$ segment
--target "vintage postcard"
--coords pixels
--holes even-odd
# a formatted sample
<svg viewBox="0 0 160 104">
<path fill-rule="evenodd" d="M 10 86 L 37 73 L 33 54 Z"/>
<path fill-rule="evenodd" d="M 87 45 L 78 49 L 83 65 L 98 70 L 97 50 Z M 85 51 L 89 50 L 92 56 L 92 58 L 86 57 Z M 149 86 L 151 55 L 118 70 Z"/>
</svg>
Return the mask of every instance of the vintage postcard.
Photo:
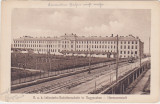
<svg viewBox="0 0 160 104">
<path fill-rule="evenodd" d="M 7 102 L 87 102 L 146 102 L 158 102 L 159 98 L 160 81 L 159 48 L 160 42 L 160 18 L 160 3 L 157 1 L 2 1 L 2 27 L 0 57 L 0 100 Z"/>
</svg>

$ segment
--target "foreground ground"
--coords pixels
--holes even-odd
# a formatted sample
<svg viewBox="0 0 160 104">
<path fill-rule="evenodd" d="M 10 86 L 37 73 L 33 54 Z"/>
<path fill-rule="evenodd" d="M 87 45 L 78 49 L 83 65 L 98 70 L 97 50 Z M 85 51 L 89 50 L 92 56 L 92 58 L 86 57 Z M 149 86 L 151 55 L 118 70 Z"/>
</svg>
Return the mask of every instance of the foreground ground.
<svg viewBox="0 0 160 104">
<path fill-rule="evenodd" d="M 90 74 L 87 72 L 85 72 L 69 76 L 54 80 L 42 83 L 36 85 L 30 86 L 23 88 L 11 91 L 13 92 L 11 93 L 54 93 L 73 94 L 71 93 L 80 94 L 86 94 L 91 92 L 94 91 L 94 90 L 104 86 L 104 85 L 109 84 L 113 81 L 115 81 L 115 64 L 111 65 L 109 65 L 99 68 L 92 70 Z M 124 62 L 120 64 L 119 63 L 119 68 L 118 75 L 121 76 L 122 76 L 127 72 L 131 70 L 136 67 L 139 67 L 139 62 L 137 59 L 137 62 L 133 63 L 128 63 Z M 144 59 L 141 61 L 144 62 L 148 60 L 148 58 Z"/>
</svg>

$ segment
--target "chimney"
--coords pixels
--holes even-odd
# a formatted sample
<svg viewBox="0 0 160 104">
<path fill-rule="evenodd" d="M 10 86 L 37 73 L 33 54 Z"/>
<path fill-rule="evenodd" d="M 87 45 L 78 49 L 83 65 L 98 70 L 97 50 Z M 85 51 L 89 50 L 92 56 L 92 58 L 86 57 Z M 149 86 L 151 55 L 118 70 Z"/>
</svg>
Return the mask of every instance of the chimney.
<svg viewBox="0 0 160 104">
<path fill-rule="evenodd" d="M 113 34 L 111 34 L 111 37 L 113 37 Z"/>
</svg>

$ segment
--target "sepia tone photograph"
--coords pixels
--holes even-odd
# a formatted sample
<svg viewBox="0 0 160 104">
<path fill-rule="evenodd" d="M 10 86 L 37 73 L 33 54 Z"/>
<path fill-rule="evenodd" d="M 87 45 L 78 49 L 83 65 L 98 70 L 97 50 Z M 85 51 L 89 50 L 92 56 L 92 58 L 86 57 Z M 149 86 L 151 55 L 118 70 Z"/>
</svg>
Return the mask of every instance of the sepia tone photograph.
<svg viewBox="0 0 160 104">
<path fill-rule="evenodd" d="M 151 59 L 150 48 L 151 24 L 151 9 L 102 9 L 96 8 L 92 9 L 86 8 L 16 8 L 12 10 L 11 21 L 11 89 L 11 93 L 30 94 L 119 94 L 146 95 L 150 94 Z"/>
</svg>

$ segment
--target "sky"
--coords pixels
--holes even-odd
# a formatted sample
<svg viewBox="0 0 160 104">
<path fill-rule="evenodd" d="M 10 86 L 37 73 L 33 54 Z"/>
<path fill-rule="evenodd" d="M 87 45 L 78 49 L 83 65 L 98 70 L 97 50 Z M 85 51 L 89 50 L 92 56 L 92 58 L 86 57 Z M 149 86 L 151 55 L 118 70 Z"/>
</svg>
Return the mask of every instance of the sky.
<svg viewBox="0 0 160 104">
<path fill-rule="evenodd" d="M 151 32 L 151 11 L 148 9 L 103 9 L 97 8 L 93 9 L 87 8 L 30 8 L 32 9 L 26 8 L 22 8 L 18 9 L 19 8 L 12 10 L 12 22 L 11 26 L 12 30 L 12 38 L 17 38 L 25 36 L 41 37 L 45 37 L 49 36 L 51 37 L 64 35 L 65 33 L 69 34 L 73 33 L 78 35 L 79 36 L 111 36 L 111 34 L 122 36 L 126 36 L 130 34 L 131 34 L 136 37 L 137 35 L 144 43 L 144 52 L 147 53 L 149 52 L 149 39 Z"/>
</svg>

